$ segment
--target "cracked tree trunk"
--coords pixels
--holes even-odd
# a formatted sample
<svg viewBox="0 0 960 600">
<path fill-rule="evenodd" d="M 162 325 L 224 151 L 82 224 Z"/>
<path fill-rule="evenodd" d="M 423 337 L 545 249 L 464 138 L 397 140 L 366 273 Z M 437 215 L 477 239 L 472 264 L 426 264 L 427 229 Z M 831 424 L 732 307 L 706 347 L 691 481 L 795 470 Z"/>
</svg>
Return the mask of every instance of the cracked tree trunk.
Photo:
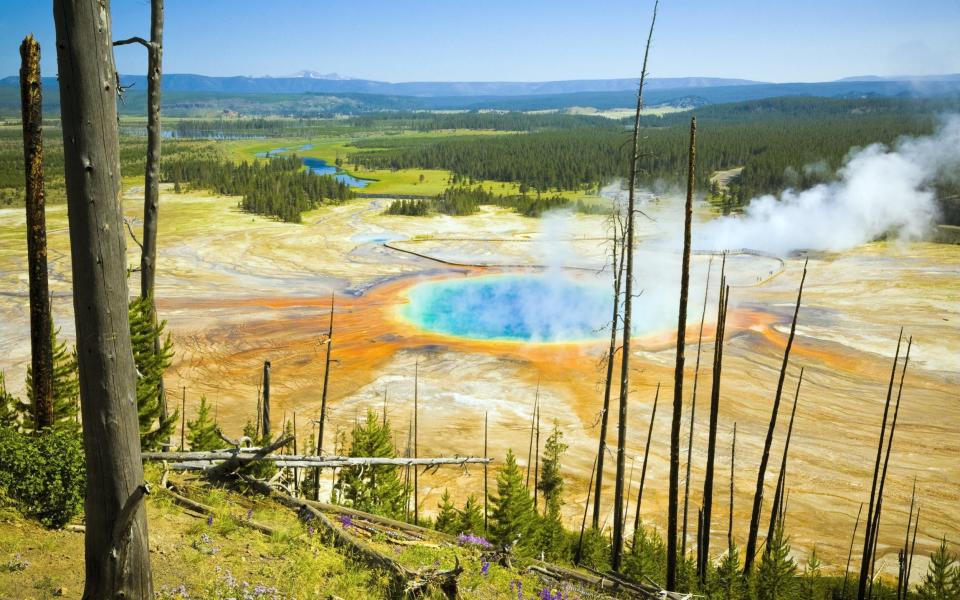
<svg viewBox="0 0 960 600">
<path fill-rule="evenodd" d="M 116 101 L 117 76 L 113 54 L 108 0 L 54 0 L 61 112 L 72 265 L 73 293 L 86 466 L 85 599 L 118 598 L 149 598 L 153 595 L 145 508 L 142 501 L 143 483 L 135 388 L 135 371 L 129 331 L 125 244 L 120 193 L 120 171 Z"/>
<path fill-rule="evenodd" d="M 25 179 L 27 239 L 29 274 L 29 300 L 30 304 L 32 403 L 36 430 L 51 427 L 55 419 L 53 408 L 53 368 L 52 321 L 48 281 L 42 129 L 42 93 L 40 69 L 40 46 L 31 34 L 22 43 L 20 49 L 22 61 L 20 76 Z"/>
</svg>

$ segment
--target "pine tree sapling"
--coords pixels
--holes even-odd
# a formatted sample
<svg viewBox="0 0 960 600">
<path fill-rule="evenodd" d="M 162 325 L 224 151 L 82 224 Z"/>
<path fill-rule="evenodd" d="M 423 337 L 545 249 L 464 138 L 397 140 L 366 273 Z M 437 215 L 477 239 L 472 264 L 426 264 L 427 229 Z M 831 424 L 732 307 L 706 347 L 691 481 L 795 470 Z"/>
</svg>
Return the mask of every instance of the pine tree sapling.
<svg viewBox="0 0 960 600">
<path fill-rule="evenodd" d="M 916 592 L 921 600 L 960 600 L 960 566 L 956 565 L 958 559 L 956 555 L 949 552 L 944 538 L 935 552 L 931 554 L 927 572 Z"/>
<path fill-rule="evenodd" d="M 767 548 L 763 555 L 756 577 L 757 600 L 785 600 L 795 596 L 795 577 L 797 565 L 790 555 L 791 549 L 789 542 L 784 535 L 782 520 L 776 527 L 774 537 L 767 541 Z"/>
<path fill-rule="evenodd" d="M 210 406 L 205 396 L 201 396 L 200 404 L 196 418 L 192 421 L 187 421 L 187 441 L 191 451 L 208 451 L 217 449 L 222 447 L 223 443 L 216 432 L 217 426 L 216 422 L 210 413 Z"/>
<path fill-rule="evenodd" d="M 492 505 L 490 529 L 491 541 L 501 546 L 511 546 L 518 543 L 521 548 L 531 550 L 535 516 L 531 497 L 524 483 L 524 479 L 512 450 L 509 449 L 503 466 L 497 476 L 497 493 L 489 499 Z"/>
<path fill-rule="evenodd" d="M 457 510 L 456 527 L 458 533 L 468 535 L 479 536 L 483 534 L 484 530 L 483 510 L 482 506 L 475 495 L 472 494 L 468 496 L 463 508 Z"/>
<path fill-rule="evenodd" d="M 400 479 L 400 468 L 392 465 L 368 466 L 345 468 L 340 471 L 335 484 L 335 492 L 340 503 L 356 509 L 396 519 L 402 519 L 404 515 L 406 491 Z M 368 410 L 365 420 L 356 424 L 353 429 L 349 457 L 396 457 L 389 421 L 384 421 L 372 410 Z"/>
<path fill-rule="evenodd" d="M 451 500 L 450 491 L 445 488 L 438 505 L 439 511 L 434 523 L 434 528 L 438 531 L 454 535 L 461 532 L 457 531 L 459 525 L 456 509 Z"/>
<path fill-rule="evenodd" d="M 75 350 L 68 352 L 66 343 L 58 340 L 61 329 L 51 327 L 51 344 L 53 348 L 53 397 L 54 429 L 78 431 L 79 397 L 78 365 Z M 26 411 L 29 415 L 29 419 L 23 419 L 24 426 L 28 429 L 32 429 L 32 425 L 35 421 L 33 410 L 32 369 L 28 366 L 26 381 L 28 404 Z M 31 426 L 27 428 L 28 422 Z"/>
<path fill-rule="evenodd" d="M 136 368 L 139 374 L 136 387 L 139 424 L 141 439 L 141 448 L 145 450 L 157 449 L 171 437 L 179 417 L 179 412 L 175 411 L 163 418 L 162 411 L 162 381 L 164 373 L 171 363 L 173 354 L 172 343 L 169 336 L 163 337 L 166 321 L 157 322 L 153 317 L 152 298 L 137 297 L 129 305 L 130 330 Z"/>
</svg>

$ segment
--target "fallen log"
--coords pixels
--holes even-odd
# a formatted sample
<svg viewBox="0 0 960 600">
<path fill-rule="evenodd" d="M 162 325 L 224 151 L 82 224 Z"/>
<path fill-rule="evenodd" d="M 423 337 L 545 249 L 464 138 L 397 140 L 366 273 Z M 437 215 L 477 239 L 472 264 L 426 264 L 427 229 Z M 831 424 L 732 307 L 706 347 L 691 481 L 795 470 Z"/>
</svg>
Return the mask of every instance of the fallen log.
<svg viewBox="0 0 960 600">
<path fill-rule="evenodd" d="M 274 451 L 287 445 L 293 441 L 293 436 L 283 436 L 278 440 L 268 445 L 253 453 L 236 453 L 230 458 L 218 465 L 207 469 L 206 476 L 211 479 L 215 479 L 227 477 L 231 475 L 243 467 L 263 459 Z"/>
<path fill-rule="evenodd" d="M 369 457 L 329 457 L 302 455 L 275 455 L 267 453 L 261 454 L 262 448 L 255 452 L 251 452 L 242 448 L 238 450 L 233 449 L 202 452 L 142 452 L 142 460 L 161 461 L 182 461 L 181 465 L 204 464 L 212 464 L 221 461 L 239 460 L 249 462 L 256 460 L 272 461 L 279 467 L 298 467 L 345 468 L 357 466 L 426 466 L 484 464 L 493 462 L 492 458 L 468 457 L 407 458 Z"/>
<path fill-rule="evenodd" d="M 205 515 L 209 515 L 214 514 L 214 510 L 210 507 L 185 497 L 166 487 L 160 487 L 161 490 L 172 499 L 174 503 L 198 513 Z M 268 526 L 249 519 L 243 519 L 235 518 L 234 520 L 241 525 L 260 532 L 268 536 L 272 536 L 276 534 L 276 530 Z"/>
</svg>

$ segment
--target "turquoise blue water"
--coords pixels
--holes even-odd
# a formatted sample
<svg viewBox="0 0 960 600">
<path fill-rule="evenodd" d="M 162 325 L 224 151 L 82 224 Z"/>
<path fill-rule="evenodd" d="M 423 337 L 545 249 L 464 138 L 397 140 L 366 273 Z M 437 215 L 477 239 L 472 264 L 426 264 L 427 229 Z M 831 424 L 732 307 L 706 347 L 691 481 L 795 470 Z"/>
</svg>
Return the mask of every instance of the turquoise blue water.
<svg viewBox="0 0 960 600">
<path fill-rule="evenodd" d="M 410 302 L 401 308 L 402 316 L 421 328 L 453 336 L 480 339 L 541 342 L 570 342 L 601 338 L 609 335 L 607 327 L 612 309 L 608 286 L 582 281 L 558 274 L 552 275 L 523 274 L 486 276 L 425 282 L 414 286 L 408 292 Z"/>
<path fill-rule="evenodd" d="M 313 158 L 302 158 L 303 164 L 312 172 L 318 175 L 334 175 L 334 178 L 352 187 L 356 187 L 360 188 L 365 187 L 371 183 L 371 180 L 362 179 L 356 178 L 346 173 L 340 171 L 336 166 L 330 165 L 323 159 Z"/>
</svg>

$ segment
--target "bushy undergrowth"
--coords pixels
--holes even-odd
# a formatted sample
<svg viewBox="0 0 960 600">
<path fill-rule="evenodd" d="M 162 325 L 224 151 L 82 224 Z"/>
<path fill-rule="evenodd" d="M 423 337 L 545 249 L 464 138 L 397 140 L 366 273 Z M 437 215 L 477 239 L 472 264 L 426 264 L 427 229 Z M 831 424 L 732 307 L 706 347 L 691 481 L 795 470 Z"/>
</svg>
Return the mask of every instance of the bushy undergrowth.
<svg viewBox="0 0 960 600">
<path fill-rule="evenodd" d="M 84 495 L 85 477 L 84 452 L 81 438 L 78 433 L 69 431 L 45 431 L 37 433 L 22 433 L 9 428 L 0 428 L 0 487 L 7 497 L 16 502 L 21 512 L 48 527 L 59 528 L 66 524 L 81 508 Z"/>
</svg>

